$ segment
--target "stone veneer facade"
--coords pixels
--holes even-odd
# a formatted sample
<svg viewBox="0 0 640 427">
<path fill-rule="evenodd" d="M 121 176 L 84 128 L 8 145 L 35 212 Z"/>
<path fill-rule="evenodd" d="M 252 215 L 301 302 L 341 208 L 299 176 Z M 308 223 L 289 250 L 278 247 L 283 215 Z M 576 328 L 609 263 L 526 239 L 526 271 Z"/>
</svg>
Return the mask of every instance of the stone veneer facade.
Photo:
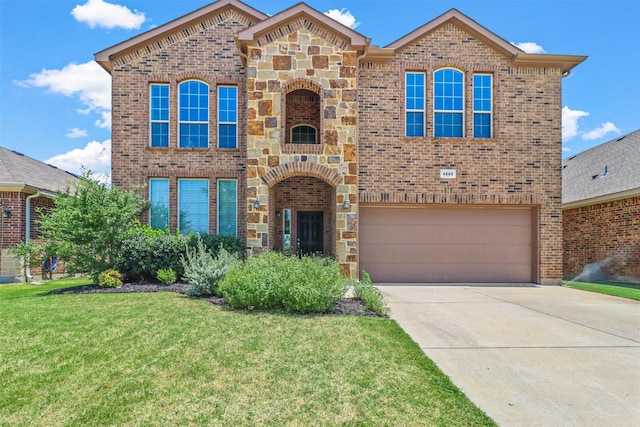
<svg viewBox="0 0 640 427">
<path fill-rule="evenodd" d="M 454 10 L 404 38 L 413 37 L 401 46 L 369 49 L 369 40 L 301 3 L 270 18 L 235 0 L 221 0 L 180 19 L 97 54 L 96 60 L 111 73 L 113 98 L 112 183 L 124 189 L 146 184 L 153 177 L 170 178 L 170 229 L 176 230 L 177 180 L 181 178 L 238 179 L 238 236 L 246 240 L 248 253 L 282 247 L 281 208 L 318 209 L 325 213 L 325 252 L 335 256 L 343 272 L 351 277 L 358 277 L 358 214 L 360 206 L 479 206 L 528 206 L 535 216 L 537 275 L 540 282 L 558 282 L 562 276 L 561 160 L 561 77 L 584 58 L 563 61 L 550 55 L 527 55 Z M 465 126 L 469 135 L 472 131 L 472 77 L 475 72 L 492 74 L 494 83 L 493 137 L 488 139 L 460 138 L 404 137 L 404 76 L 406 71 L 423 71 L 427 77 L 426 135 L 433 135 L 431 73 L 441 67 L 455 67 L 465 73 L 466 107 Z M 199 79 L 210 85 L 210 148 L 177 148 L 177 103 L 170 106 L 170 139 L 168 148 L 149 148 L 149 83 L 167 83 L 174 95 L 180 82 L 188 79 Z M 216 149 L 215 100 L 217 84 L 238 86 L 238 149 Z M 288 135 L 293 122 L 287 111 L 303 116 L 317 108 L 317 117 L 309 123 L 317 128 L 318 144 L 289 144 Z M 210 196 L 210 232 L 215 233 L 215 192 Z M 456 180 L 440 180 L 439 169 L 457 169 Z M 311 98 L 315 104 L 303 103 Z"/>
</svg>

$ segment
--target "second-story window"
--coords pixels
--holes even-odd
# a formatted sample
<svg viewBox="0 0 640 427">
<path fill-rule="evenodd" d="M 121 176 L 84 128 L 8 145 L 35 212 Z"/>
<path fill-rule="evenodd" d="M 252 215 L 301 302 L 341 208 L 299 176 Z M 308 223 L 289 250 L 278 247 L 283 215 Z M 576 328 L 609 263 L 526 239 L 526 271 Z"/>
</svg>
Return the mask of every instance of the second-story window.
<svg viewBox="0 0 640 427">
<path fill-rule="evenodd" d="M 425 126 L 425 73 L 420 73 L 410 72 L 405 74 L 405 99 L 406 117 L 405 124 L 406 130 L 405 135 L 408 137 L 421 137 L 425 136 L 424 130 Z"/>
<path fill-rule="evenodd" d="M 473 132 L 475 138 L 489 138 L 493 137 L 492 126 L 492 75 L 486 74 L 475 74 L 473 77 Z"/>
<path fill-rule="evenodd" d="M 169 84 L 150 84 L 150 140 L 149 142 L 151 147 L 169 147 Z"/>
<path fill-rule="evenodd" d="M 296 125 L 291 130 L 291 142 L 294 144 L 317 144 L 317 132 L 315 128 L 311 126 L 305 125 Z"/>
<path fill-rule="evenodd" d="M 449 68 L 444 68 L 434 72 L 434 137 L 464 137 L 464 73 L 455 69 Z"/>
<path fill-rule="evenodd" d="M 208 147 L 209 121 L 209 86 L 205 83 L 200 81 L 193 80 L 184 82 L 179 85 L 179 147 L 186 148 L 204 148 Z"/>
<path fill-rule="evenodd" d="M 232 86 L 218 86 L 218 148 L 237 148 L 237 123 L 238 119 L 237 108 L 237 88 Z"/>
</svg>

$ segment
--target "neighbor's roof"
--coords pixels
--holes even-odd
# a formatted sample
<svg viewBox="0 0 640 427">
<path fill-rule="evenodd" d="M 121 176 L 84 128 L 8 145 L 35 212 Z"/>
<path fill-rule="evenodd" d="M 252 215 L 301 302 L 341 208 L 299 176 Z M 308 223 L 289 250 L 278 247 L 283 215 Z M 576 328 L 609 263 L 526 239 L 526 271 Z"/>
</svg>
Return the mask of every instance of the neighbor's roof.
<svg viewBox="0 0 640 427">
<path fill-rule="evenodd" d="M 67 187 L 67 182 L 78 180 L 77 176 L 53 166 L 29 157 L 15 151 L 0 147 L 0 191 L 25 191 L 30 193 L 34 193 L 38 190 L 42 190 L 48 193 L 54 193 Z"/>
<path fill-rule="evenodd" d="M 563 208 L 567 209 L 634 196 L 640 194 L 640 129 L 615 139 L 563 160 Z"/>
</svg>

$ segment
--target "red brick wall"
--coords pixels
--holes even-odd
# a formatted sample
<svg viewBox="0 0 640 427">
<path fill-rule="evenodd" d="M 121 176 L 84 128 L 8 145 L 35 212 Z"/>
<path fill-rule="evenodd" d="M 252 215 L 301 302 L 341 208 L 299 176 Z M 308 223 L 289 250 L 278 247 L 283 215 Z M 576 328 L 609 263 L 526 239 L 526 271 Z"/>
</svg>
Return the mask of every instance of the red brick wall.
<svg viewBox="0 0 640 427">
<path fill-rule="evenodd" d="M 358 150 L 360 203 L 417 203 L 533 205 L 539 207 L 539 275 L 541 279 L 559 280 L 562 276 L 561 169 L 561 70 L 552 68 L 512 68 L 509 59 L 497 53 L 478 40 L 450 23 L 398 51 L 389 64 L 363 63 L 359 71 L 358 97 L 359 101 L 359 143 Z M 465 73 L 465 120 L 466 138 L 433 138 L 433 72 L 442 67 L 455 67 Z M 426 138 L 405 138 L 404 81 L 406 71 L 424 72 L 426 76 Z M 473 139 L 472 81 L 474 72 L 493 74 L 494 94 L 494 137 L 490 139 Z M 440 169 L 456 169 L 457 179 L 440 179 Z"/>
<path fill-rule="evenodd" d="M 567 210 L 563 212 L 564 251 L 563 262 L 565 278 L 570 279 L 580 273 L 585 265 L 591 263 L 599 263 L 606 274 L 620 276 L 640 277 L 640 196 Z"/>
<path fill-rule="evenodd" d="M 26 196 L 24 193 L 10 192 L 0 192 L 0 222 L 1 228 L 0 245 L 0 249 L 8 248 L 17 244 L 24 240 L 24 223 L 25 217 L 24 212 L 25 200 Z M 11 211 L 10 217 L 6 218 L 1 213 L 8 210 Z"/>
</svg>

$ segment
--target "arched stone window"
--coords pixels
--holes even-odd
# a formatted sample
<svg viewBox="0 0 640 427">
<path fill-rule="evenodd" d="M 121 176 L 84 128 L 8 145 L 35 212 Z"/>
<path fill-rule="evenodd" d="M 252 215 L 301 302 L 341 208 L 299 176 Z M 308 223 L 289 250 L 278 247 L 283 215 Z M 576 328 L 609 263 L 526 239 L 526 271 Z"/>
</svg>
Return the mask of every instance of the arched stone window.
<svg viewBox="0 0 640 427">
<path fill-rule="evenodd" d="M 290 141 L 294 144 L 317 144 L 317 130 L 313 126 L 305 125 L 294 125 L 291 130 Z"/>
<path fill-rule="evenodd" d="M 321 105 L 320 95 L 312 90 L 304 89 L 297 89 L 286 94 L 285 131 L 285 143 L 294 144 L 319 144 L 318 134 L 321 124 Z"/>
</svg>

